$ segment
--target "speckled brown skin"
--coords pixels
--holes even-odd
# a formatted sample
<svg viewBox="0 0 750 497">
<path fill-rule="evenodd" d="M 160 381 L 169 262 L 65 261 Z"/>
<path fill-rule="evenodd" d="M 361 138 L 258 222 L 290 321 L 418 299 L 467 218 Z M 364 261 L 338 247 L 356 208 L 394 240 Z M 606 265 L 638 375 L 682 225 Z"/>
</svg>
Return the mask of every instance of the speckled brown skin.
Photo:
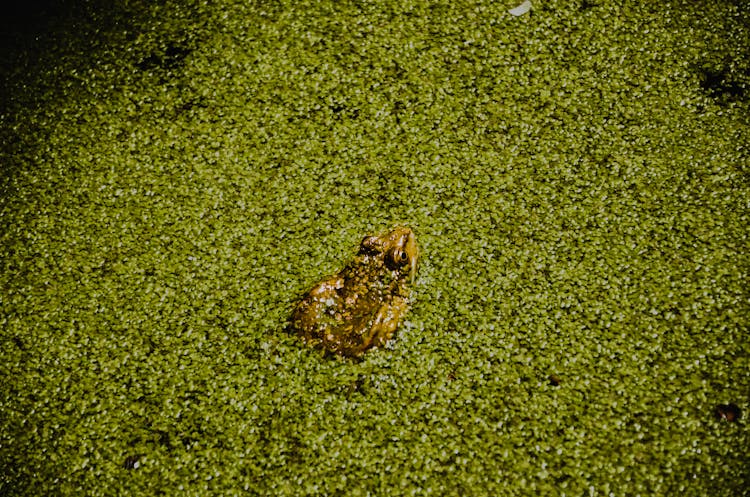
<svg viewBox="0 0 750 497">
<path fill-rule="evenodd" d="M 316 284 L 301 300 L 293 313 L 290 325 L 292 330 L 300 335 L 307 343 L 345 356 L 358 357 L 368 349 L 382 345 L 392 336 L 408 308 L 409 285 L 413 282 L 417 268 L 418 250 L 414 234 L 410 228 L 399 226 L 384 234 L 365 237 L 355 258 L 340 272 Z"/>
</svg>

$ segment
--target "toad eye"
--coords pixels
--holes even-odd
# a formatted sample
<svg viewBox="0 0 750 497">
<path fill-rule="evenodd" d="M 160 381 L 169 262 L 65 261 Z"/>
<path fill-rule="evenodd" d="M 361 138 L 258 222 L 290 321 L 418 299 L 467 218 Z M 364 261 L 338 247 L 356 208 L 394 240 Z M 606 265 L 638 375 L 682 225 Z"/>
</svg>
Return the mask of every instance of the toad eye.
<svg viewBox="0 0 750 497">
<path fill-rule="evenodd" d="M 397 269 L 404 266 L 408 264 L 409 261 L 409 257 L 406 251 L 400 250 L 393 250 L 389 255 L 387 259 L 388 266 L 392 269 Z"/>
</svg>

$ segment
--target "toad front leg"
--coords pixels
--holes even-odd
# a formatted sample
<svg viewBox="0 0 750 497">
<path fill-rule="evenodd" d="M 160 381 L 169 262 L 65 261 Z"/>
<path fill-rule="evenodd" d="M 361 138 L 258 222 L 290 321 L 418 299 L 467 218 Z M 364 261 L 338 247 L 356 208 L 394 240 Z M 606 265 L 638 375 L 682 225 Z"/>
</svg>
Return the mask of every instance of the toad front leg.
<svg viewBox="0 0 750 497">
<path fill-rule="evenodd" d="M 381 305 L 376 312 L 370 328 L 365 336 L 363 336 L 363 350 L 373 347 L 378 347 L 384 345 L 391 337 L 397 328 L 402 316 L 406 311 L 408 306 L 408 302 L 405 298 L 398 296 L 394 296 L 388 302 Z"/>
</svg>

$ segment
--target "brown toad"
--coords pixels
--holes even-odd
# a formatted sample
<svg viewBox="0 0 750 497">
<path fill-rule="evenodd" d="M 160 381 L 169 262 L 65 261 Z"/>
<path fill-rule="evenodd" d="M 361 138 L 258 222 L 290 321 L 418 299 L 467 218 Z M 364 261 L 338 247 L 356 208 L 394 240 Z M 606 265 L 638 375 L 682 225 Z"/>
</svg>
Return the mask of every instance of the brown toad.
<svg viewBox="0 0 750 497">
<path fill-rule="evenodd" d="M 413 283 L 417 268 L 418 250 L 414 234 L 410 228 L 399 226 L 389 232 L 365 237 L 361 243 L 358 254 L 337 274 L 327 278 L 315 285 L 298 304 L 292 316 L 290 326 L 292 330 L 302 336 L 306 343 L 343 355 L 358 357 L 368 349 L 382 345 L 393 335 L 408 307 L 409 286 Z"/>
</svg>

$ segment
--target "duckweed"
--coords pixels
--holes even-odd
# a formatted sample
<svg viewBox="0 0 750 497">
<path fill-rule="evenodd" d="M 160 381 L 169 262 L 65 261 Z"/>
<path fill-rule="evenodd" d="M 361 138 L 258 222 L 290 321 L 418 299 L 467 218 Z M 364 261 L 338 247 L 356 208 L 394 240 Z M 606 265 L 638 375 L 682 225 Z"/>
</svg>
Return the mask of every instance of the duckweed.
<svg viewBox="0 0 750 497">
<path fill-rule="evenodd" d="M 750 486 L 746 461 L 750 376 L 747 228 L 749 224 L 748 9 L 739 2 L 533 0 L 532 10 L 517 18 L 508 13 L 518 0 L 330 2 L 165 1 L 82 2 L 38 23 L 9 26 L 3 51 L 0 125 L 0 375 L 0 495 L 407 495 L 743 495 Z M 356 363 L 323 356 L 283 331 L 294 303 L 322 274 L 335 271 L 362 236 L 400 223 L 415 228 L 422 252 L 413 305 L 396 341 Z"/>
</svg>

